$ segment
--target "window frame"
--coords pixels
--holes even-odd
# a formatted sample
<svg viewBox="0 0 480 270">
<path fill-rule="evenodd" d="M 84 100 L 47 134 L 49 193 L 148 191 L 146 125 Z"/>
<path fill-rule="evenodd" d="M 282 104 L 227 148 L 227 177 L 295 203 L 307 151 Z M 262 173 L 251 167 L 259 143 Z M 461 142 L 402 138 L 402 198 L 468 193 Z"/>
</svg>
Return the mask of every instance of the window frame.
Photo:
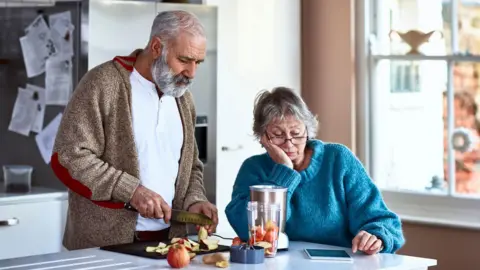
<svg viewBox="0 0 480 270">
<path fill-rule="evenodd" d="M 480 56 L 465 56 L 452 53 L 444 56 L 376 55 L 371 54 L 372 38 L 370 33 L 374 33 L 377 18 L 376 9 L 376 0 L 354 0 L 355 10 L 355 36 L 356 98 L 356 148 L 359 159 L 364 163 L 367 170 L 370 174 L 374 171 L 371 140 L 374 127 L 371 110 L 373 86 L 375 65 L 377 61 L 382 59 L 399 60 L 431 60 L 446 61 L 449 79 L 447 93 L 449 99 L 448 128 L 449 138 L 451 138 L 454 123 L 453 114 L 453 65 L 457 62 L 480 62 Z M 467 196 L 454 193 L 455 187 L 454 181 L 449 181 L 448 194 L 381 189 L 383 197 L 388 207 L 399 215 L 402 221 L 474 229 L 480 229 L 480 197 Z M 452 50 L 456 52 L 458 36 L 457 29 L 452 29 Z M 451 0 L 452 4 L 451 10 L 453 14 L 452 19 L 455 23 L 450 25 L 456 25 L 457 17 L 456 3 L 461 0 Z M 453 151 L 451 144 L 448 150 L 450 168 L 454 168 Z M 449 179 L 454 179 L 454 170 L 450 169 Z M 378 178 L 373 181 L 379 183 Z"/>
</svg>

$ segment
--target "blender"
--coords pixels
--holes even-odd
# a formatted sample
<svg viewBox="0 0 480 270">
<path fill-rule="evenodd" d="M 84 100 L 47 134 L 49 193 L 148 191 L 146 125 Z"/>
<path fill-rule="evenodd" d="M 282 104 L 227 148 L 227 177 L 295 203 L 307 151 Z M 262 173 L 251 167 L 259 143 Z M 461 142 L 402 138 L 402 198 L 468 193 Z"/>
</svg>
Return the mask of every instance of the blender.
<svg viewBox="0 0 480 270">
<path fill-rule="evenodd" d="M 250 187 L 250 201 L 256 202 L 260 205 L 279 205 L 279 222 L 278 220 L 279 233 L 277 247 L 278 250 L 287 250 L 289 245 L 289 241 L 288 237 L 285 233 L 286 215 L 286 204 L 287 188 L 281 186 L 269 185 L 255 185 Z"/>
</svg>

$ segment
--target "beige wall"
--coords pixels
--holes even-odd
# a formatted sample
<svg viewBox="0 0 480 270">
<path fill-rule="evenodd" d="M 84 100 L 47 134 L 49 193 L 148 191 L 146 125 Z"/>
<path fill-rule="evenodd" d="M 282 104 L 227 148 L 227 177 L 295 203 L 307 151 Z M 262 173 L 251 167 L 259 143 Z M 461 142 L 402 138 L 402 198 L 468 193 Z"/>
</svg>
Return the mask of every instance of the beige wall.
<svg viewBox="0 0 480 270">
<path fill-rule="evenodd" d="M 354 53 L 353 18 L 350 13 L 353 9 L 353 1 L 345 0 L 303 0 L 301 9 L 302 19 L 302 94 L 308 105 L 318 116 L 320 124 L 319 138 L 326 141 L 333 141 L 343 143 L 354 150 L 354 128 L 355 124 L 354 117 Z"/>
<path fill-rule="evenodd" d="M 318 137 L 322 140 L 340 142 L 355 150 L 355 126 L 354 105 L 355 101 L 354 36 L 354 11 L 353 0 L 302 0 L 302 95 L 311 109 L 318 115 L 321 125 Z M 400 250 L 399 254 L 433 258 L 437 259 L 439 265 L 433 269 L 444 270 L 463 269 L 461 270 L 480 269 L 480 258 L 477 258 L 480 245 L 480 231 L 405 223 L 404 232 L 407 240 L 405 246 Z"/>
</svg>

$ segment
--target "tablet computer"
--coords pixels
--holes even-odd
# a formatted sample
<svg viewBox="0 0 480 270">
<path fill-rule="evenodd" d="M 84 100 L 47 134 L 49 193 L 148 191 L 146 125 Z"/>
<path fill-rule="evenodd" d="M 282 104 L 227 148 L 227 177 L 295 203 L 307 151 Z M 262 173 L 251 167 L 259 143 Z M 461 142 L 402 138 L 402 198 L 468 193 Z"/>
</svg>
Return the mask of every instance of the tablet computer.
<svg viewBox="0 0 480 270">
<path fill-rule="evenodd" d="M 315 260 L 333 261 L 348 262 L 353 262 L 353 259 L 347 252 L 343 250 L 325 249 L 304 249 L 305 252 L 310 259 Z"/>
</svg>

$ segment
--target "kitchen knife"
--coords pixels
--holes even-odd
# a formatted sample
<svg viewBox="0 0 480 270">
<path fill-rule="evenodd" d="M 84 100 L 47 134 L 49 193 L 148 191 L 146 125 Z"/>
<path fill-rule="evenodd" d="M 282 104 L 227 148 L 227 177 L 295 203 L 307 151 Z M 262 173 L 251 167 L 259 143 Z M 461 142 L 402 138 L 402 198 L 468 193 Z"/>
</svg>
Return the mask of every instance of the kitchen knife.
<svg viewBox="0 0 480 270">
<path fill-rule="evenodd" d="M 185 223 L 199 225 L 203 226 L 204 225 L 213 225 L 213 221 L 207 216 L 203 214 L 193 213 L 181 210 L 175 209 L 171 209 L 171 220 L 182 223 Z M 124 206 L 125 209 L 132 211 L 138 212 L 130 203 L 126 203 Z"/>
</svg>

